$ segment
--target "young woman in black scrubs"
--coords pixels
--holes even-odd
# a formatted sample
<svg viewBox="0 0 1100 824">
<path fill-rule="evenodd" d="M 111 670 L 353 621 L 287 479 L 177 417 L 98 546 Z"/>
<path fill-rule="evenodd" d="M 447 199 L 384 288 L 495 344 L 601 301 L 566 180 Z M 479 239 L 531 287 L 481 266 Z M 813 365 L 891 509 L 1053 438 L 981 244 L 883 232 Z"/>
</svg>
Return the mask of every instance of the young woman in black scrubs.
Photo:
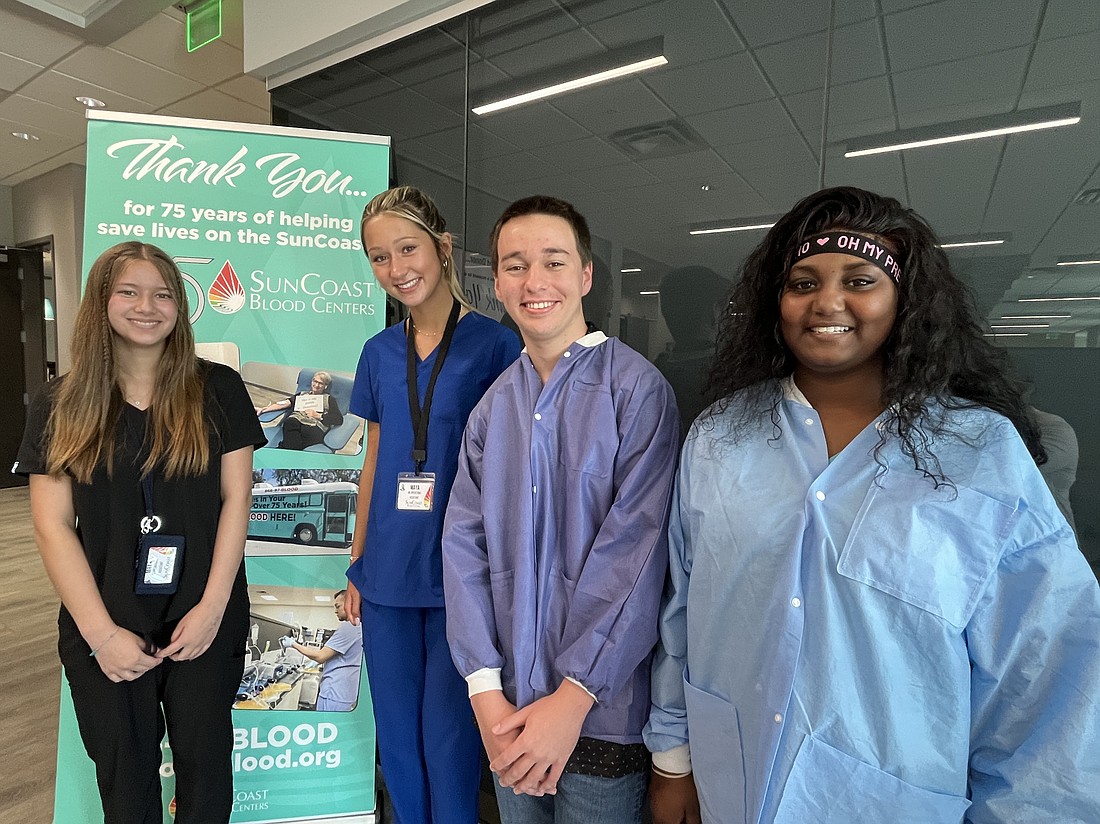
<svg viewBox="0 0 1100 824">
<path fill-rule="evenodd" d="M 167 728 L 176 778 L 177 824 L 228 822 L 232 804 L 232 702 L 242 674 L 248 611 L 242 556 L 249 512 L 253 447 L 265 441 L 244 385 L 233 369 L 197 359 L 181 274 L 170 258 L 157 247 L 130 241 L 108 249 L 93 264 L 75 323 L 71 372 L 47 384 L 34 400 L 15 471 L 29 475 L 34 533 L 45 568 L 61 599 L 58 646 L 85 748 L 94 762 L 107 824 L 162 821 L 160 742 Z"/>
</svg>

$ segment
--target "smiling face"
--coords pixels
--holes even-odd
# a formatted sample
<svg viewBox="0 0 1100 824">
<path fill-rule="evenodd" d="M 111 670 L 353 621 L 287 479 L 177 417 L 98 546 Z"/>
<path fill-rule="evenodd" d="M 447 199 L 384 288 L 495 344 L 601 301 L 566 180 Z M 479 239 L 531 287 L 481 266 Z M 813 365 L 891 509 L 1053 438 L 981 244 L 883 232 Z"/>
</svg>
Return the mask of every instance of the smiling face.
<svg viewBox="0 0 1100 824">
<path fill-rule="evenodd" d="M 385 292 L 411 308 L 422 305 L 432 297 L 443 280 L 441 258 L 431 235 L 415 223 L 405 218 L 389 213 L 383 213 L 369 219 L 363 226 L 363 240 L 373 273 Z M 451 250 L 451 235 L 444 233 L 442 254 L 449 255 Z"/>
<path fill-rule="evenodd" d="M 897 312 L 897 289 L 892 279 L 881 270 L 864 259 L 840 253 L 827 253 L 804 258 L 793 266 L 788 274 L 780 299 L 780 328 L 784 341 L 797 362 L 794 375 L 807 372 L 822 376 L 847 376 L 865 369 L 882 370 L 882 347 L 892 331 Z"/>
<path fill-rule="evenodd" d="M 572 228 L 564 218 L 543 214 L 529 214 L 511 219 L 501 227 L 497 243 L 498 263 L 494 281 L 496 295 L 520 330 L 526 346 L 536 348 L 552 356 L 559 355 L 572 343 L 585 334 L 586 328 L 581 301 L 592 286 L 592 263 L 583 264 Z"/>
<path fill-rule="evenodd" d="M 163 349 L 166 341 L 176 325 L 179 312 L 176 300 L 160 272 L 153 263 L 139 258 L 126 264 L 111 287 L 107 305 L 108 322 L 114 333 L 116 345 L 134 349 Z"/>
</svg>

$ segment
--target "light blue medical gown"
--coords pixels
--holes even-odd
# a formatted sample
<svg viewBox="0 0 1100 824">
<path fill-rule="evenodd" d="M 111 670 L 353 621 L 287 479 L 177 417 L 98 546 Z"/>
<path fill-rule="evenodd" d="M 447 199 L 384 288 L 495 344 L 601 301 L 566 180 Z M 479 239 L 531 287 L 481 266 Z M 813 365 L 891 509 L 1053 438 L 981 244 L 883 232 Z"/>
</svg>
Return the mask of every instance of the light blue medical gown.
<svg viewBox="0 0 1100 824">
<path fill-rule="evenodd" d="M 767 408 L 754 428 L 732 443 L 728 426 L 738 404 L 692 431 L 683 452 L 670 523 L 671 583 L 665 597 L 653 682 L 653 708 L 644 739 L 654 752 L 688 743 L 705 822 L 796 824 L 956 824 L 960 822 L 1100 822 L 1100 589 L 1023 442 L 1008 420 L 988 410 L 943 411 L 952 434 L 937 435 L 932 447 L 955 486 L 934 487 L 890 437 L 878 455 L 886 471 L 873 458 L 882 418 L 868 426 L 830 464 L 819 416 L 787 380 L 775 430 Z"/>
</svg>

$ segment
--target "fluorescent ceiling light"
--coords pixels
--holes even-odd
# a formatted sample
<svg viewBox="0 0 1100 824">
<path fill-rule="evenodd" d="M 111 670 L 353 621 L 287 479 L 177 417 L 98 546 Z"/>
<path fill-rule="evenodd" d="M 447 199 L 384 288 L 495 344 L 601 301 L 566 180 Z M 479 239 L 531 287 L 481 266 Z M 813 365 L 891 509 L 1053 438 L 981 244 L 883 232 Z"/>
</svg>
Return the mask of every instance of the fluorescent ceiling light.
<svg viewBox="0 0 1100 824">
<path fill-rule="evenodd" d="M 649 290 L 647 291 L 640 291 L 638 295 L 650 296 L 659 295 L 661 291 L 657 290 Z"/>
<path fill-rule="evenodd" d="M 844 156 L 848 158 L 993 137 L 1022 132 L 1072 125 L 1080 122 L 1080 102 L 1076 102 L 954 122 L 906 130 L 847 141 Z"/>
<path fill-rule="evenodd" d="M 1028 320 L 1033 319 L 1068 319 L 1072 317 L 1070 314 L 1060 314 L 1058 315 L 1023 315 L 1001 316 L 1001 320 L 1010 319 L 1024 319 Z"/>
<path fill-rule="evenodd" d="M 1010 329 L 1041 328 L 1049 328 L 1050 324 L 1044 324 L 1020 324 L 1002 325 L 992 324 L 991 329 Z"/>
<path fill-rule="evenodd" d="M 275 596 L 270 594 L 264 593 L 260 593 L 259 596 L 262 599 L 268 601 L 276 601 L 279 599 Z"/>
<path fill-rule="evenodd" d="M 1100 265 L 1100 259 L 1096 260 L 1072 260 L 1060 261 L 1055 264 L 1058 266 L 1073 266 L 1096 265 Z"/>
<path fill-rule="evenodd" d="M 322 595 L 315 595 L 314 597 L 315 601 L 326 603 L 330 600 L 328 596 Z"/>
<path fill-rule="evenodd" d="M 640 268 L 622 268 L 620 273 L 639 273 L 643 270 Z"/>
<path fill-rule="evenodd" d="M 1069 296 L 1065 297 L 1035 298 L 1020 298 L 1016 302 L 1051 302 L 1074 301 L 1100 300 L 1100 296 Z"/>
<path fill-rule="evenodd" d="M 969 241 L 940 244 L 940 248 L 944 249 L 953 248 L 971 247 L 995 245 L 1003 244 L 1005 241 L 1002 239 L 997 239 L 995 240 Z"/>
<path fill-rule="evenodd" d="M 521 90 L 516 84 L 508 84 L 509 91 L 498 92 L 501 96 L 494 100 L 471 108 L 474 114 L 484 115 L 650 70 L 669 63 L 663 52 L 663 38 L 659 37 L 599 55 L 589 60 L 572 61 L 565 76 L 554 82 L 545 83 L 546 73 L 541 78 L 545 84 L 530 90 L 530 82 L 523 84 L 529 88 Z"/>
<path fill-rule="evenodd" d="M 733 232 L 767 229 L 775 225 L 774 223 L 766 223 L 749 225 L 731 226 L 690 230 L 689 235 L 702 235 Z"/>
<path fill-rule="evenodd" d="M 1028 336 L 1028 333 L 985 333 L 984 336 L 989 337 L 1005 337 L 1024 336 Z"/>
</svg>

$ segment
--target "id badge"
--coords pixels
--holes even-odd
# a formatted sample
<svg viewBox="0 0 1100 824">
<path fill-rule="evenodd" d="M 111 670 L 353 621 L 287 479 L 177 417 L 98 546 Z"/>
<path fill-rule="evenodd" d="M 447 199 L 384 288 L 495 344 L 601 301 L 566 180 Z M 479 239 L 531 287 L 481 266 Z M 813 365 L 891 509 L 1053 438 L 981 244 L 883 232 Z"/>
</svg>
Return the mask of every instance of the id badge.
<svg viewBox="0 0 1100 824">
<path fill-rule="evenodd" d="M 185 538 L 181 536 L 164 535 L 152 533 L 140 536 L 136 566 L 135 594 L 152 594 L 167 595 L 176 593 L 182 569 Z"/>
<path fill-rule="evenodd" d="M 431 511 L 433 506 L 435 479 L 435 473 L 398 473 L 397 510 L 404 511 Z"/>
</svg>

